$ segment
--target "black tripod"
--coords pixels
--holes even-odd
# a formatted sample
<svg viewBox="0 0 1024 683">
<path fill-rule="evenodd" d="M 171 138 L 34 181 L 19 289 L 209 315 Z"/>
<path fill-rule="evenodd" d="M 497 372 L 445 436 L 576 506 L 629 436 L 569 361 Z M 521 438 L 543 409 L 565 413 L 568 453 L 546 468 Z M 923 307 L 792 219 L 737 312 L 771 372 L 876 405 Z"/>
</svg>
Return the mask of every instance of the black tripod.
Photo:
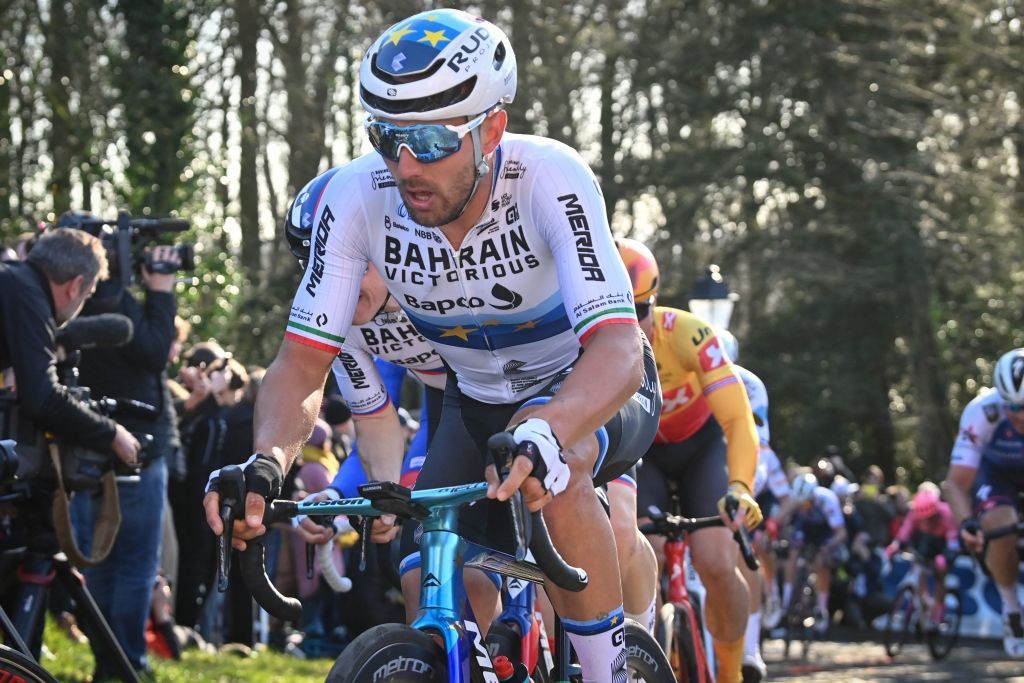
<svg viewBox="0 0 1024 683">
<path fill-rule="evenodd" d="M 5 596 L 0 612 L 0 626 L 7 642 L 24 655 L 38 661 L 42 640 L 49 590 L 54 581 L 58 581 L 78 605 L 79 619 L 97 654 L 97 662 L 109 667 L 125 683 L 139 683 L 139 678 L 84 583 L 84 577 L 71 564 L 60 550 L 50 517 L 49 497 L 22 490 L 0 497 L 7 500 L 18 499 L 19 520 L 25 523 L 25 545 L 0 553 L 0 595 Z"/>
</svg>

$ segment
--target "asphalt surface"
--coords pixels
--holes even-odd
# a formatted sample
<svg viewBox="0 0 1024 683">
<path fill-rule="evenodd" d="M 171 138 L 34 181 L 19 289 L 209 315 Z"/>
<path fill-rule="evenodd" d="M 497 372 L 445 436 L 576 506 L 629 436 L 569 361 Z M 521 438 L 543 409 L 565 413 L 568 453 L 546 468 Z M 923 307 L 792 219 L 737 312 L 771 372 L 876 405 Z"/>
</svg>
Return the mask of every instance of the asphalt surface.
<svg viewBox="0 0 1024 683">
<path fill-rule="evenodd" d="M 792 644 L 789 659 L 784 658 L 783 640 L 767 639 L 763 645 L 763 657 L 768 667 L 768 681 L 791 681 L 860 683 L 898 681 L 960 681 L 974 683 L 1004 682 L 1024 683 L 1024 660 L 1010 660 L 1003 653 L 1001 641 L 968 639 L 960 642 L 945 660 L 937 662 L 932 659 L 927 647 L 923 642 L 908 643 L 896 658 L 888 657 L 876 631 L 861 633 L 833 633 L 828 636 L 835 639 L 811 642 L 806 658 L 801 656 L 801 646 Z"/>
</svg>

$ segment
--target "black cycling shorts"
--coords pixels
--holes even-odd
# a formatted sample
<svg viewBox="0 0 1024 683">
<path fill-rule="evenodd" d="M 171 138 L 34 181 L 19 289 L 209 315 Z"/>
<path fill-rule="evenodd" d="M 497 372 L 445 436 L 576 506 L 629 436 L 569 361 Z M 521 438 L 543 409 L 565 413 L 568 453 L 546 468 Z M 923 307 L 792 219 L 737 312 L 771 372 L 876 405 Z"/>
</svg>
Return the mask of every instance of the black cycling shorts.
<svg viewBox="0 0 1024 683">
<path fill-rule="evenodd" d="M 644 456 L 637 473 L 638 511 L 640 517 L 647 517 L 649 507 L 654 506 L 664 512 L 670 512 L 670 483 L 675 486 L 679 499 L 681 515 L 689 517 L 718 515 L 717 501 L 727 492 L 728 478 L 724 432 L 714 417 L 710 416 L 698 431 L 686 439 L 676 443 L 652 445 Z"/>
<path fill-rule="evenodd" d="M 986 459 L 982 459 L 975 478 L 974 491 L 975 513 L 980 517 L 993 508 L 1001 506 L 1008 506 L 1016 508 L 1018 504 L 1018 495 L 1024 491 L 1024 472 L 1017 468 L 1005 468 L 989 463 Z"/>
<path fill-rule="evenodd" d="M 539 392 L 528 399 L 510 404 L 487 404 L 462 395 L 453 372 L 449 373 L 443 400 L 440 423 L 431 443 L 431 447 L 416 483 L 416 489 L 423 489 L 482 482 L 487 464 L 486 442 L 492 435 L 507 428 L 511 419 L 523 404 L 538 397 L 555 395 L 571 370 L 571 366 L 558 374 Z M 593 477 L 595 486 L 607 483 L 630 469 L 643 454 L 655 436 L 661 412 L 661 395 L 653 352 L 645 342 L 644 353 L 644 380 L 636 395 L 628 400 L 605 426 L 608 437 L 607 453 L 598 463 Z M 507 504 L 494 501 L 482 501 L 463 508 L 460 514 L 460 532 L 469 540 L 510 552 L 512 537 Z M 410 525 L 403 535 L 402 548 L 403 557 L 416 550 L 417 543 Z"/>
</svg>

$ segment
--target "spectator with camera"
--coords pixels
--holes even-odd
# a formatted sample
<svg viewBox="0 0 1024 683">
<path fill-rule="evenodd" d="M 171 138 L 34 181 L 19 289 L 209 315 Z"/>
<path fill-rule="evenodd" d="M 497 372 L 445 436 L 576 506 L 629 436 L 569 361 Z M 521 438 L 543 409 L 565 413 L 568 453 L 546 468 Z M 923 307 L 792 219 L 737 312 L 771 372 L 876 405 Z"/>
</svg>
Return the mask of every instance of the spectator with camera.
<svg viewBox="0 0 1024 683">
<path fill-rule="evenodd" d="M 45 430 L 64 443 L 78 445 L 106 453 L 112 452 L 127 465 L 137 464 L 139 442 L 126 428 L 94 410 L 58 380 L 57 329 L 77 316 L 87 298 L 107 275 L 107 260 L 102 244 L 97 238 L 77 230 L 60 228 L 44 233 L 22 262 L 0 263 L 0 367 L 10 367 L 16 393 L 6 392 L 8 399 L 0 405 L 0 430 L 6 431 L 0 436 L 17 439 L 22 461 L 28 461 L 33 453 L 36 463 L 22 462 L 21 477 L 43 471 L 41 459 L 46 457 L 41 435 Z M 18 519 L 32 548 L 42 553 L 55 553 L 57 548 L 52 515 L 54 479 L 40 475 L 30 481 L 29 499 L 18 504 Z M 41 634 L 22 634 L 38 648 Z"/>
<path fill-rule="evenodd" d="M 133 340 L 121 347 L 84 349 L 80 366 L 80 384 L 90 388 L 93 395 L 129 399 L 152 406 L 154 410 L 125 414 L 118 419 L 133 432 L 153 436 L 137 468 L 137 481 L 123 482 L 118 485 L 122 523 L 108 558 L 84 572 L 98 605 L 133 666 L 139 670 L 147 670 L 145 631 L 152 590 L 158 571 L 161 535 L 153 532 L 162 528 L 163 503 L 167 490 L 168 464 L 180 446 L 173 404 L 168 390 L 166 371 L 170 349 L 177 336 L 175 325 L 176 303 L 173 290 L 179 258 L 173 247 L 160 245 L 152 249 L 150 256 L 140 267 L 139 280 L 145 293 L 142 302 L 129 288 L 125 272 L 99 285 L 82 310 L 83 316 L 114 312 L 127 316 L 134 326 Z M 93 518 L 98 509 L 95 497 L 78 496 L 72 504 L 81 545 L 88 548 Z M 96 652 L 98 662 L 95 680 L 101 680 L 109 673 L 104 669 L 102 653 Z"/>
</svg>

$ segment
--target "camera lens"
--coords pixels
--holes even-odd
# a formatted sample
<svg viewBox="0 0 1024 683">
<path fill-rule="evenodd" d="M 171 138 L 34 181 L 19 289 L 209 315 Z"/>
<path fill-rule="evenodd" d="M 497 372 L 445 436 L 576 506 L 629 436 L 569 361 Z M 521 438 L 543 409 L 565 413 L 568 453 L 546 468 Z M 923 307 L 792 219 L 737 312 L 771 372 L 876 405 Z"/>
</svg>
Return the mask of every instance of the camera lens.
<svg viewBox="0 0 1024 683">
<path fill-rule="evenodd" d="M 10 440 L 0 441 L 0 482 L 5 482 L 14 478 L 18 470 L 18 457 L 14 449 L 15 442 Z"/>
</svg>

